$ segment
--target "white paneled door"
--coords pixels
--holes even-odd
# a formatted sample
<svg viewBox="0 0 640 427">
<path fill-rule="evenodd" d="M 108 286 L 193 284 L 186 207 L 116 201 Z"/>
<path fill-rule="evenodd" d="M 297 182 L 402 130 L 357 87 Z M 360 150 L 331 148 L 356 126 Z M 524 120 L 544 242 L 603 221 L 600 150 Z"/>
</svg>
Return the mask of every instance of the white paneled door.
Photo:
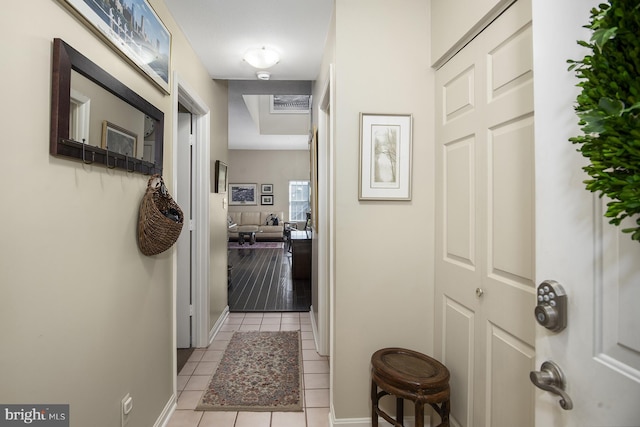
<svg viewBox="0 0 640 427">
<path fill-rule="evenodd" d="M 176 339 L 178 348 L 190 348 L 193 343 L 192 330 L 193 326 L 192 322 L 193 318 L 192 307 L 193 278 L 192 273 L 194 269 L 193 264 L 193 232 L 190 226 L 192 215 L 193 162 L 192 135 L 192 115 L 188 113 L 179 113 L 178 118 L 178 136 L 176 157 L 177 171 L 177 186 L 175 199 L 184 214 L 184 225 L 176 244 L 177 248 L 176 285 Z"/>
<path fill-rule="evenodd" d="M 566 59 L 579 59 L 584 53 L 575 41 L 591 37 L 582 26 L 588 22 L 589 10 L 597 1 L 569 0 L 562 2 L 519 0 L 436 72 L 437 215 L 436 220 L 436 355 L 451 369 L 451 425 L 471 427 L 640 427 L 640 243 L 631 240 L 603 218 L 606 202 L 584 190 L 584 161 L 567 139 L 579 132 L 573 106 L 578 90 L 574 76 L 567 71 Z M 568 298 L 566 330 L 550 331 L 535 323 L 536 288 L 543 280 L 555 280 L 563 286 Z M 556 363 L 566 380 L 564 409 L 559 395 L 536 388 L 530 381 L 530 371 L 539 371 L 546 360 Z M 535 61 L 535 123 L 534 118 L 534 57 Z"/>
<path fill-rule="evenodd" d="M 588 22 L 590 8 L 597 5 L 598 1 L 569 0 L 561 2 L 534 1 L 533 16 L 536 52 L 535 76 L 536 146 L 536 276 L 539 282 L 548 279 L 557 280 L 564 288 L 568 297 L 567 329 L 557 333 L 536 325 L 536 370 L 547 360 L 555 362 L 563 372 L 566 379 L 566 392 L 573 404 L 573 409 L 567 410 L 560 407 L 558 395 L 536 389 L 536 427 L 639 427 L 640 420 L 640 244 L 610 224 L 603 216 L 607 201 L 587 192 L 582 181 L 588 177 L 580 170 L 585 161 L 567 139 L 579 132 L 577 120 L 572 108 L 579 90 L 573 73 L 567 72 L 566 58 L 578 59 L 587 53 L 574 40 L 589 40 L 590 35 L 582 26 Z M 563 28 L 562 33 L 548 32 L 548 28 Z"/>
<path fill-rule="evenodd" d="M 528 380 L 530 371 L 535 367 L 535 329 L 532 315 L 535 300 L 534 261 L 535 220 L 533 83 L 531 5 L 530 0 L 521 0 L 512 6 L 462 50 L 436 72 L 436 184 L 437 190 L 436 237 L 436 356 L 451 370 L 451 422 L 453 426 L 476 427 L 530 427 L 534 425 L 534 389 Z"/>
</svg>

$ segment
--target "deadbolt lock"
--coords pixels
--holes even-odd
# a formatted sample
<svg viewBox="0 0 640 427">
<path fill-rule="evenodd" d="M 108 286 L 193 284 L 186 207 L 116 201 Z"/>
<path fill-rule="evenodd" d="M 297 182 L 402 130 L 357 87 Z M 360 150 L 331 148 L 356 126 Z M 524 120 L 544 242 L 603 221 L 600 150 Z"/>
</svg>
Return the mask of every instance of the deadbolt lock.
<svg viewBox="0 0 640 427">
<path fill-rule="evenodd" d="M 545 280 L 537 287 L 537 304 L 534 311 L 535 316 L 538 323 L 551 331 L 558 332 L 566 328 L 567 322 L 567 296 L 562 286 L 557 282 L 553 280 Z"/>
</svg>

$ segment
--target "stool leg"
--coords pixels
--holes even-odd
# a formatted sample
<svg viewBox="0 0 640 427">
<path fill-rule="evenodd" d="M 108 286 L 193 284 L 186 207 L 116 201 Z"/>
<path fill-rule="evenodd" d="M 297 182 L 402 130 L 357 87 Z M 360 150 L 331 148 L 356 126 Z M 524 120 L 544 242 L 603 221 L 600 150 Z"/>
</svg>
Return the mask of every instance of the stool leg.
<svg viewBox="0 0 640 427">
<path fill-rule="evenodd" d="M 371 386 L 371 393 L 372 415 L 372 427 L 378 427 L 378 418 L 377 409 L 378 405 L 377 390 L 377 384 L 372 379 Z"/>
<path fill-rule="evenodd" d="M 404 423 L 404 402 L 403 398 L 397 397 L 396 400 L 396 419 L 398 424 L 404 426 L 403 421 Z"/>
<path fill-rule="evenodd" d="M 447 400 L 441 403 L 441 410 L 440 414 L 441 418 L 441 423 L 439 427 L 449 427 L 450 425 L 449 420 L 450 406 L 450 402 L 451 401 Z"/>
<path fill-rule="evenodd" d="M 416 402 L 415 407 L 415 426 L 418 427 L 424 427 L 424 403 L 420 402 Z"/>
</svg>

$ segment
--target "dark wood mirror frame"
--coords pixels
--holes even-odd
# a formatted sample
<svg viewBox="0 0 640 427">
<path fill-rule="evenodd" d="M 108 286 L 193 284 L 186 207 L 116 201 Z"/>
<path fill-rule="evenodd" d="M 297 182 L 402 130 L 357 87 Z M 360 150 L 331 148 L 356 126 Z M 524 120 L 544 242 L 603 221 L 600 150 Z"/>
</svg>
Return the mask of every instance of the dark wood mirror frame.
<svg viewBox="0 0 640 427">
<path fill-rule="evenodd" d="M 119 169 L 146 174 L 162 174 L 163 164 L 163 143 L 164 113 L 137 94 L 62 40 L 57 38 L 53 42 L 52 89 L 50 142 L 50 153 L 55 156 L 61 156 L 73 158 L 80 160 L 87 164 L 103 165 L 111 169 Z M 71 75 L 72 69 L 153 119 L 155 123 L 155 144 L 153 161 L 127 156 L 95 146 L 72 140 L 69 135 L 71 107 Z"/>
</svg>

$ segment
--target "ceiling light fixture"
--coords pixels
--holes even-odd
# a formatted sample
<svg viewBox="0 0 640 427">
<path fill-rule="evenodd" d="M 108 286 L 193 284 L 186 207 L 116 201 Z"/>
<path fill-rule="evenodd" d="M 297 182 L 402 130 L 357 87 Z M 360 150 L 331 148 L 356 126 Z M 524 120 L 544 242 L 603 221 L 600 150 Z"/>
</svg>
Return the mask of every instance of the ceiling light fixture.
<svg viewBox="0 0 640 427">
<path fill-rule="evenodd" d="M 280 59 L 278 53 L 273 50 L 264 47 L 260 48 L 256 48 L 248 50 L 245 54 L 243 58 L 249 64 L 256 68 L 263 69 L 269 68 L 273 66 L 278 63 Z"/>
<path fill-rule="evenodd" d="M 269 80 L 270 78 L 270 73 L 267 71 L 261 70 L 256 72 L 258 79 L 263 80 Z"/>
</svg>

